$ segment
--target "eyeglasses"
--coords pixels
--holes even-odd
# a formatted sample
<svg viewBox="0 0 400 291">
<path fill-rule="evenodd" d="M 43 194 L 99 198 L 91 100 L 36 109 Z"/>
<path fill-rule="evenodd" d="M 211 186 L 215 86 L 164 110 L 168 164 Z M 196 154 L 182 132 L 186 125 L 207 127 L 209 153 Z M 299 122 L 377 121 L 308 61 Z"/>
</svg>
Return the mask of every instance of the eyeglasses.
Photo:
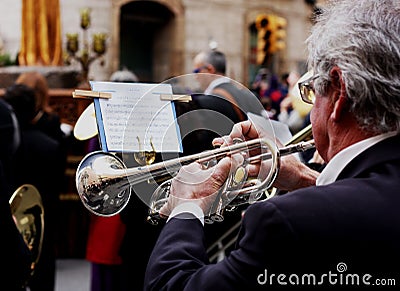
<svg viewBox="0 0 400 291">
<path fill-rule="evenodd" d="M 314 88 L 313 83 L 314 80 L 320 76 L 316 75 L 310 78 L 299 83 L 298 84 L 299 89 L 301 98 L 306 103 L 310 104 L 314 104 L 315 98 L 315 92 Z"/>
<path fill-rule="evenodd" d="M 206 66 L 202 66 L 200 67 L 199 67 L 193 70 L 192 72 L 196 74 L 202 72 L 200 71 L 204 69 L 208 67 Z"/>
</svg>

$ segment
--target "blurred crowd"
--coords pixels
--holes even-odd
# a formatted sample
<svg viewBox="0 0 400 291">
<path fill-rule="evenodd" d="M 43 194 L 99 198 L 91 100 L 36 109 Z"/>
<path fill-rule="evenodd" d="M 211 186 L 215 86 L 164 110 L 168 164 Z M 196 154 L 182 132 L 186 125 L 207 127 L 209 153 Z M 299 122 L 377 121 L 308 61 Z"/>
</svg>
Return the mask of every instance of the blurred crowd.
<svg viewBox="0 0 400 291">
<path fill-rule="evenodd" d="M 260 68 L 250 87 L 253 93 L 257 96 L 264 107 L 265 111 L 265 117 L 287 124 L 292 134 L 296 133 L 309 124 L 309 115 L 311 108 L 311 106 L 302 102 L 298 91 L 297 84 L 301 76 L 297 71 L 292 71 L 288 73 L 285 73 L 280 76 L 270 72 L 267 68 Z"/>
</svg>

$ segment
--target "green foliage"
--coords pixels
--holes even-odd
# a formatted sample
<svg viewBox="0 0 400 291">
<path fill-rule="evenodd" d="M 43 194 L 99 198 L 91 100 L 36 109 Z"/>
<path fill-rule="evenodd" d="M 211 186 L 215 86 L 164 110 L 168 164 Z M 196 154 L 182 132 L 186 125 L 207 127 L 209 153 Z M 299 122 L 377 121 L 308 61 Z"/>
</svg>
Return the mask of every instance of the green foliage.
<svg viewBox="0 0 400 291">
<path fill-rule="evenodd" d="M 11 59 L 11 57 L 9 53 L 0 53 L 0 67 L 9 66 L 14 65 L 15 63 L 15 61 Z"/>
</svg>

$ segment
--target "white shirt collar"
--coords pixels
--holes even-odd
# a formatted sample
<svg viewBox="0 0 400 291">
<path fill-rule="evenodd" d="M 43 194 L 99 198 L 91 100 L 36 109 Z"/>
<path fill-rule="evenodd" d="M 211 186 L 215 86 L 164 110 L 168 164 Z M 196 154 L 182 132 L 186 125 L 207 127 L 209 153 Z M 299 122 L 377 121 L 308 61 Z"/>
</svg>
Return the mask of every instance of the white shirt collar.
<svg viewBox="0 0 400 291">
<path fill-rule="evenodd" d="M 316 184 L 317 186 L 330 184 L 335 181 L 340 173 L 350 161 L 361 153 L 368 148 L 385 139 L 396 135 L 398 132 L 390 132 L 383 134 L 379 135 L 363 140 L 348 147 L 336 154 L 332 159 L 326 166 L 317 179 Z"/>
<path fill-rule="evenodd" d="M 221 77 L 214 79 L 209 85 L 204 92 L 204 94 L 211 94 L 215 87 L 216 87 L 224 83 L 229 83 L 230 81 L 230 79 L 226 77 L 222 76 Z"/>
</svg>

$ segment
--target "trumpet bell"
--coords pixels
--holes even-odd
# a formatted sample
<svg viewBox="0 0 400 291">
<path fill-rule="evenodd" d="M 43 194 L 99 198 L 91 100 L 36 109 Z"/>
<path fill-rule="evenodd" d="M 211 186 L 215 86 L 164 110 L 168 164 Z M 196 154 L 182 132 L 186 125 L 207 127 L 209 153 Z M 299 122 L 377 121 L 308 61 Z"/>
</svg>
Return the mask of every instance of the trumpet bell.
<svg viewBox="0 0 400 291">
<path fill-rule="evenodd" d="M 17 228 L 23 238 L 31 253 L 32 258 L 31 273 L 33 273 L 35 266 L 39 260 L 42 248 L 44 231 L 44 210 L 40 193 L 39 192 L 36 187 L 30 184 L 24 184 L 15 190 L 9 201 L 13 217 Z"/>
<path fill-rule="evenodd" d="M 126 169 L 125 163 L 115 155 L 99 151 L 88 154 L 81 162 L 78 166 L 76 178 L 77 191 L 85 207 L 91 212 L 97 215 L 106 217 L 114 215 L 118 213 L 125 207 L 129 200 L 131 193 L 131 187 L 127 187 L 129 184 L 127 177 L 121 175 Z"/>
</svg>

